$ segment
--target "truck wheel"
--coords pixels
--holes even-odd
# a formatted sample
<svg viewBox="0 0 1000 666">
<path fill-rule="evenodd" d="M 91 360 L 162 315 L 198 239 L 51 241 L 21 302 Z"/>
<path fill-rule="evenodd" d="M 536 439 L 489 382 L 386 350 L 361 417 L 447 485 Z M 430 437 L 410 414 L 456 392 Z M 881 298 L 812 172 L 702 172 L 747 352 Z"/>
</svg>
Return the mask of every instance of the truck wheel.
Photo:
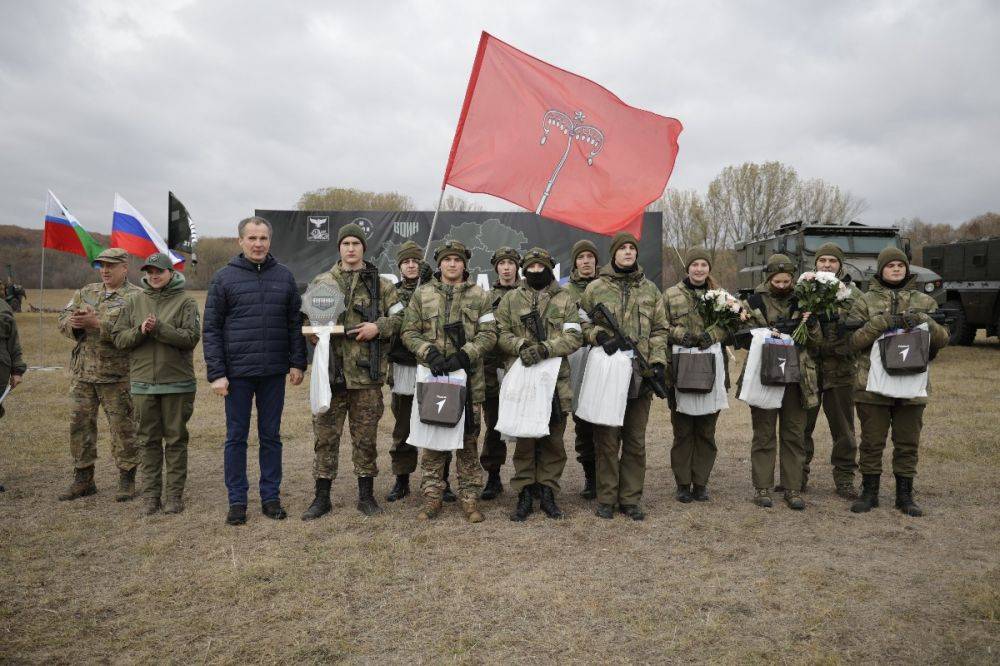
<svg viewBox="0 0 1000 666">
<path fill-rule="evenodd" d="M 961 302 L 957 300 L 948 300 L 945 307 L 952 309 L 956 312 L 955 318 L 949 327 L 950 333 L 950 339 L 949 344 L 954 345 L 958 345 L 969 346 L 973 344 L 977 329 L 968 324 Z"/>
</svg>

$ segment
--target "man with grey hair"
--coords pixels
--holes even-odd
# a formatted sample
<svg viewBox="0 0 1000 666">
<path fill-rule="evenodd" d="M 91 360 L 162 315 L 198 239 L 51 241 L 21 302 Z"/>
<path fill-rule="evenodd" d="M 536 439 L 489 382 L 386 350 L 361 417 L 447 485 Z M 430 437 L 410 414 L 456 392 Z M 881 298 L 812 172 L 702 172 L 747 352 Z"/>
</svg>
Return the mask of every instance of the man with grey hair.
<svg viewBox="0 0 1000 666">
<path fill-rule="evenodd" d="M 294 277 L 289 269 L 276 261 L 269 251 L 272 229 L 268 221 L 257 216 L 241 220 L 238 227 L 241 252 L 213 276 L 206 302 L 203 330 L 203 346 L 208 378 L 215 394 L 225 397 L 227 435 L 224 455 L 225 479 L 230 507 L 225 523 L 239 526 L 246 522 L 248 487 L 246 460 L 252 405 L 256 397 L 258 417 L 260 480 L 259 487 L 263 515 L 273 519 L 284 519 L 287 515 L 280 503 L 279 494 L 282 473 L 280 428 L 284 399 L 286 374 L 293 385 L 301 384 L 306 366 L 305 342 L 301 332 L 301 300 Z"/>
</svg>

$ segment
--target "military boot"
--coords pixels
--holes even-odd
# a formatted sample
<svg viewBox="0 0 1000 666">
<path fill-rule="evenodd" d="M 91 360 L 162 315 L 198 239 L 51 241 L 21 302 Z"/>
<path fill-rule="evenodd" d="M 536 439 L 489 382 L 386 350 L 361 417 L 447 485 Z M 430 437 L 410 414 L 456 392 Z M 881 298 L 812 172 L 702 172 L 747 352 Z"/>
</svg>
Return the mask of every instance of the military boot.
<svg viewBox="0 0 1000 666">
<path fill-rule="evenodd" d="M 439 515 L 442 507 L 442 499 L 438 498 L 429 498 L 425 497 L 423 506 L 421 510 L 417 515 L 417 519 L 423 521 L 434 519 Z"/>
<path fill-rule="evenodd" d="M 804 510 L 806 506 L 798 491 L 790 490 L 786 490 L 783 495 L 784 500 L 790 509 L 797 510 Z"/>
<path fill-rule="evenodd" d="M 116 501 L 121 502 L 132 500 L 135 493 L 135 485 L 136 469 L 135 467 L 130 470 L 120 470 L 118 489 L 115 497 Z"/>
<path fill-rule="evenodd" d="M 463 499 L 461 503 L 467 520 L 470 523 L 478 523 L 484 521 L 484 517 L 477 509 L 477 499 Z"/>
<path fill-rule="evenodd" d="M 94 466 L 80 469 L 75 469 L 74 480 L 66 491 L 58 496 L 58 501 L 67 501 L 95 494 L 97 491 L 94 481 Z"/>
<path fill-rule="evenodd" d="M 540 490 L 541 495 L 540 506 L 541 510 L 545 513 L 547 517 L 554 519 L 561 519 L 565 516 L 558 506 L 555 501 L 553 489 L 549 486 L 541 485 Z"/>
<path fill-rule="evenodd" d="M 592 500 L 596 498 L 596 463 L 593 461 L 583 463 L 585 478 L 584 488 L 580 494 L 583 499 Z"/>
<path fill-rule="evenodd" d="M 850 510 L 855 513 L 864 513 L 870 511 L 871 509 L 879 506 L 879 499 L 880 475 L 876 474 L 873 475 L 865 474 L 862 477 L 862 491 L 860 497 L 852 503 Z"/>
<path fill-rule="evenodd" d="M 330 494 L 332 479 L 318 478 L 315 481 L 315 493 L 314 500 L 300 518 L 304 521 L 314 520 L 330 512 L 332 508 L 330 498 Z"/>
<path fill-rule="evenodd" d="M 635 521 L 643 521 L 646 515 L 639 505 L 620 505 L 619 512 Z"/>
<path fill-rule="evenodd" d="M 445 488 L 442 495 L 442 500 L 445 502 L 452 503 L 457 501 L 457 497 L 453 492 L 450 486 L 449 478 L 450 462 L 448 462 L 445 467 L 443 479 L 445 483 Z"/>
<path fill-rule="evenodd" d="M 836 485 L 836 495 L 845 499 L 856 500 L 859 496 L 853 482 L 838 482 Z"/>
<path fill-rule="evenodd" d="M 409 474 L 401 474 L 396 476 L 396 480 L 394 486 L 386 497 L 387 502 L 393 502 L 401 500 L 410 494 L 409 479 Z"/>
<path fill-rule="evenodd" d="M 603 519 L 613 519 L 614 515 L 614 506 L 609 504 L 598 503 L 595 513 L 596 516 Z"/>
<path fill-rule="evenodd" d="M 706 502 L 710 500 L 709 495 L 707 491 L 707 486 L 702 485 L 694 484 L 692 494 L 694 500 L 700 502 Z"/>
<path fill-rule="evenodd" d="M 770 492 L 767 488 L 756 488 L 753 501 L 756 505 L 763 508 L 770 508 L 774 505 L 771 497 Z"/>
<path fill-rule="evenodd" d="M 382 512 L 382 510 L 378 505 L 374 497 L 373 491 L 374 477 L 358 477 L 358 498 L 357 509 L 368 517 Z"/>
<path fill-rule="evenodd" d="M 161 500 L 159 496 L 154 497 L 146 497 L 144 503 L 142 513 L 143 515 L 148 516 L 152 515 L 160 511 L 161 507 Z"/>
<path fill-rule="evenodd" d="M 919 517 L 923 515 L 923 511 L 913 500 L 913 477 L 906 477 L 896 474 L 896 498 L 895 507 L 906 515 L 913 517 Z"/>
<path fill-rule="evenodd" d="M 503 488 L 500 476 L 499 470 L 488 472 L 488 479 L 480 495 L 480 499 L 485 500 L 493 500 L 503 492 Z"/>
<path fill-rule="evenodd" d="M 533 512 L 533 502 L 530 487 L 526 486 L 518 493 L 518 500 L 514 512 L 510 515 L 510 520 L 516 522 L 522 522 L 526 520 L 529 515 Z"/>
<path fill-rule="evenodd" d="M 178 514 L 184 511 L 184 504 L 182 496 L 173 496 L 167 498 L 164 504 L 163 512 L 166 514 Z"/>
<path fill-rule="evenodd" d="M 690 489 L 690 484 L 679 484 L 675 496 L 676 500 L 682 503 L 688 503 L 692 502 L 694 498 Z"/>
</svg>

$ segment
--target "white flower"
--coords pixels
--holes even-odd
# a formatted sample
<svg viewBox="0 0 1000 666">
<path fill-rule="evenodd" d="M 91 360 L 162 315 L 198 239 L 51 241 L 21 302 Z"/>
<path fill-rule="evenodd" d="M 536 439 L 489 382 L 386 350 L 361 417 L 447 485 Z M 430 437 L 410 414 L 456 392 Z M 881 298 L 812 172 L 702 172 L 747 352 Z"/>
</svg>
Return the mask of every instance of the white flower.
<svg viewBox="0 0 1000 666">
<path fill-rule="evenodd" d="M 807 281 L 811 281 L 816 279 L 817 275 L 816 273 L 809 271 L 803 273 L 798 277 L 797 283 L 801 283 Z"/>
<path fill-rule="evenodd" d="M 834 273 L 824 271 L 820 271 L 815 274 L 815 279 L 821 283 L 829 285 L 838 284 L 838 285 L 843 284 L 836 276 Z"/>
</svg>

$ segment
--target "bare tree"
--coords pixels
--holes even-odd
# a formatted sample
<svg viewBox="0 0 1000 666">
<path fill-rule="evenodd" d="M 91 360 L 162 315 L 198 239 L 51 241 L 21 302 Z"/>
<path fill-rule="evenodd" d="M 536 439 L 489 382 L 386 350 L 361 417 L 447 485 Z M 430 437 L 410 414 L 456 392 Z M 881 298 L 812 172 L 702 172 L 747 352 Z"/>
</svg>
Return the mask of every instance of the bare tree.
<svg viewBox="0 0 1000 666">
<path fill-rule="evenodd" d="M 846 225 L 869 207 L 864 199 L 855 197 L 849 192 L 843 191 L 838 187 L 827 183 L 821 179 L 811 179 L 799 183 L 796 188 L 794 202 L 789 218 L 793 220 L 801 220 L 808 223 L 815 222 L 832 225 Z"/>
<path fill-rule="evenodd" d="M 724 230 L 729 243 L 763 236 L 787 220 L 793 205 L 798 178 L 794 169 L 779 162 L 768 162 L 763 164 L 745 163 L 738 167 L 728 166 L 709 185 L 706 201 L 709 214 Z"/>
<path fill-rule="evenodd" d="M 441 206 L 441 211 L 467 212 L 483 210 L 482 206 L 468 201 L 460 196 L 448 194 L 443 200 Z"/>
<path fill-rule="evenodd" d="M 338 188 L 333 187 L 318 189 L 304 193 L 299 199 L 297 204 L 298 210 L 376 210 L 397 211 L 414 209 L 414 203 L 411 197 L 395 192 L 385 192 L 379 193 L 366 191 L 353 188 Z"/>
</svg>

